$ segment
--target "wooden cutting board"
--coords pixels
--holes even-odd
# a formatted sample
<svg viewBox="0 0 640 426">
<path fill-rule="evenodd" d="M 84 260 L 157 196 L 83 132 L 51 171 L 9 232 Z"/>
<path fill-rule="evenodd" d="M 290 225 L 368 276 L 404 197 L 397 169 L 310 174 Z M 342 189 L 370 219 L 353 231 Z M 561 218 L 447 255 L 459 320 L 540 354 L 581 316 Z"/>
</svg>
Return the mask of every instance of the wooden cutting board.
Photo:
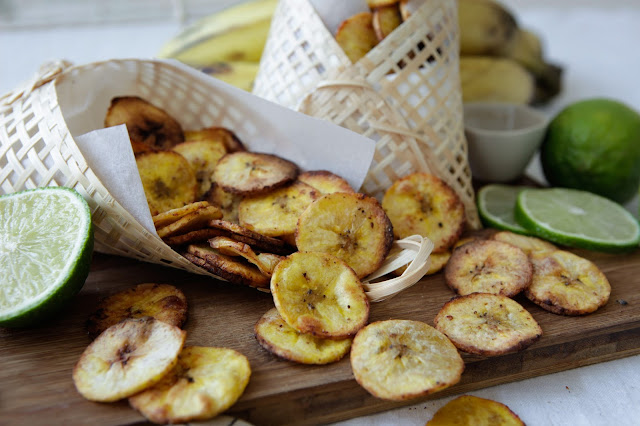
<svg viewBox="0 0 640 426">
<path fill-rule="evenodd" d="M 252 366 L 251 380 L 243 396 L 229 412 L 256 425 L 315 423 L 337 421 L 419 402 L 415 399 L 404 404 L 383 401 L 370 396 L 353 380 L 348 357 L 329 366 L 305 366 L 279 360 L 261 348 L 253 336 L 253 325 L 273 304 L 271 295 L 176 270 L 123 258 L 96 254 L 88 280 L 73 304 L 55 318 L 40 328 L 20 330 L 0 329 L 0 424 L 132 424 L 145 420 L 124 401 L 108 404 L 85 401 L 76 391 L 71 379 L 72 368 L 90 341 L 84 329 L 84 322 L 101 297 L 143 282 L 171 283 L 183 289 L 189 303 L 189 317 L 186 325 L 188 345 L 223 346 L 238 350 L 247 356 Z M 436 398 L 623 357 L 640 353 L 640 250 L 622 256 L 576 250 L 577 254 L 594 261 L 609 278 L 613 290 L 608 304 L 595 313 L 584 317 L 563 317 L 546 312 L 521 297 L 515 298 L 531 312 L 545 332 L 537 343 L 519 353 L 492 358 L 465 356 L 466 368 L 460 383 L 428 398 Z M 453 296 L 440 273 L 429 277 L 389 301 L 372 304 L 370 321 L 390 319 L 415 319 L 431 324 L 440 307 Z"/>
</svg>

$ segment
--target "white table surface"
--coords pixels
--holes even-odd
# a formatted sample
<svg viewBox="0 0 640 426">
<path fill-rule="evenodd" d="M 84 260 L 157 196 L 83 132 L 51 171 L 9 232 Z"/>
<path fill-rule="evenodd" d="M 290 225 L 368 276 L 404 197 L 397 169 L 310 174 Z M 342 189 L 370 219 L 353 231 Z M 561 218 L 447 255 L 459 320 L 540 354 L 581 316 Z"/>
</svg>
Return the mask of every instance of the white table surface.
<svg viewBox="0 0 640 426">
<path fill-rule="evenodd" d="M 553 115 L 570 102 L 588 97 L 608 97 L 623 101 L 640 112 L 640 85 L 637 80 L 640 67 L 640 0 L 624 0 L 600 2 L 594 0 L 540 1 L 504 0 L 516 14 L 521 25 L 530 28 L 543 35 L 549 59 L 565 67 L 563 93 L 542 110 Z M 640 425 L 640 355 L 627 358 L 480 390 L 470 394 L 504 402 L 529 425 Z M 124 25 L 51 27 L 0 32 L 0 57 L 4 59 L 0 71 L 0 93 L 6 93 L 33 74 L 42 62 L 52 59 L 67 59 L 75 63 L 85 63 L 97 60 L 128 57 L 151 58 L 163 43 L 180 30 L 177 21 L 157 21 Z M 437 409 L 452 398 L 443 398 L 371 416 L 349 420 L 339 425 L 423 425 Z M 534 161 L 528 169 L 532 174 L 540 173 Z M 627 206 L 637 214 L 637 200 Z"/>
</svg>

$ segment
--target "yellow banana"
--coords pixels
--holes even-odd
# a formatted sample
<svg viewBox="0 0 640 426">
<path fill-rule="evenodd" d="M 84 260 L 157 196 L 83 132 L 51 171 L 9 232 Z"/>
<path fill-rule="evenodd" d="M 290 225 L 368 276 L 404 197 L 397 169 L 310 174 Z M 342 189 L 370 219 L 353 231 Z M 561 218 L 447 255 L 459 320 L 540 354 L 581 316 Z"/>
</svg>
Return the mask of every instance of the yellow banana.
<svg viewBox="0 0 640 426">
<path fill-rule="evenodd" d="M 199 68 L 204 72 L 229 84 L 247 91 L 251 91 L 255 77 L 257 74 L 259 67 L 259 62 L 218 62 L 205 67 Z"/>
<path fill-rule="evenodd" d="M 501 51 L 511 42 L 517 31 L 517 23 L 512 14 L 495 1 L 491 0 L 458 0 L 458 20 L 460 32 L 460 47 L 462 55 L 494 55 Z"/>
<path fill-rule="evenodd" d="M 278 0 L 255 0 L 250 2 L 241 4 L 207 17 L 195 23 L 165 45 L 158 54 L 159 57 L 176 59 L 195 67 L 203 67 L 220 62 L 236 61 L 249 62 L 259 62 L 267 37 L 273 13 Z"/>
<path fill-rule="evenodd" d="M 534 100 L 535 92 L 535 84 L 533 76 L 523 67 L 513 59 L 484 56 L 465 56 L 460 58 L 460 77 L 464 102 L 487 101 L 518 103 L 529 103 Z"/>
</svg>

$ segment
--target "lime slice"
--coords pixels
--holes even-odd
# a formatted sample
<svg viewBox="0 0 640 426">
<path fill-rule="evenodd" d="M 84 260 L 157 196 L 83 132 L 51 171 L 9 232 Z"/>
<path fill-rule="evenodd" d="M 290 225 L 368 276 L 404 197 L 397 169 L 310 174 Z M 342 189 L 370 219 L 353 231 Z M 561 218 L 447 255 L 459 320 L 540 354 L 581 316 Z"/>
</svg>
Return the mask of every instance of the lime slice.
<svg viewBox="0 0 640 426">
<path fill-rule="evenodd" d="M 520 225 L 516 220 L 514 216 L 514 210 L 518 194 L 527 187 L 519 186 L 513 186 L 497 184 L 491 184 L 483 187 L 478 191 L 477 200 L 478 210 L 483 223 L 487 226 L 522 234 L 530 234 L 532 233 Z"/>
<path fill-rule="evenodd" d="M 0 326 L 13 327 L 29 325 L 39 321 L 65 305 L 79 292 L 88 275 L 93 247 L 93 229 L 90 209 L 83 197 L 74 190 L 66 188 L 52 187 L 24 191 L 0 197 L 0 308 Z"/>
<path fill-rule="evenodd" d="M 564 245 L 608 252 L 618 252 L 630 250 L 638 246 L 640 239 L 640 226 L 634 217 L 620 205 L 606 198 L 585 191 L 561 188 L 549 189 L 525 189 L 518 196 L 515 209 L 516 220 L 539 237 Z"/>
</svg>

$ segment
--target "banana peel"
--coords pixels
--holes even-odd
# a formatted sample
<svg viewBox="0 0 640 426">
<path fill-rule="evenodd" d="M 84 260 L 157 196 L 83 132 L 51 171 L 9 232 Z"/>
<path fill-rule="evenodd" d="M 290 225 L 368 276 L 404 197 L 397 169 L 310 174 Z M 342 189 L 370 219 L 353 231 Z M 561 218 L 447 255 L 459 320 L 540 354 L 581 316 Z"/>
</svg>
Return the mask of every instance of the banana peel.
<svg viewBox="0 0 640 426">
<path fill-rule="evenodd" d="M 203 72 L 209 75 L 225 82 L 229 84 L 249 92 L 252 90 L 254 81 L 259 69 L 259 62 L 217 62 L 210 65 L 198 68 Z"/>
<path fill-rule="evenodd" d="M 517 62 L 511 59 L 488 56 L 462 56 L 460 60 L 460 77 L 464 102 L 488 101 L 526 104 L 534 101 L 536 88 L 534 76 Z"/>
</svg>

